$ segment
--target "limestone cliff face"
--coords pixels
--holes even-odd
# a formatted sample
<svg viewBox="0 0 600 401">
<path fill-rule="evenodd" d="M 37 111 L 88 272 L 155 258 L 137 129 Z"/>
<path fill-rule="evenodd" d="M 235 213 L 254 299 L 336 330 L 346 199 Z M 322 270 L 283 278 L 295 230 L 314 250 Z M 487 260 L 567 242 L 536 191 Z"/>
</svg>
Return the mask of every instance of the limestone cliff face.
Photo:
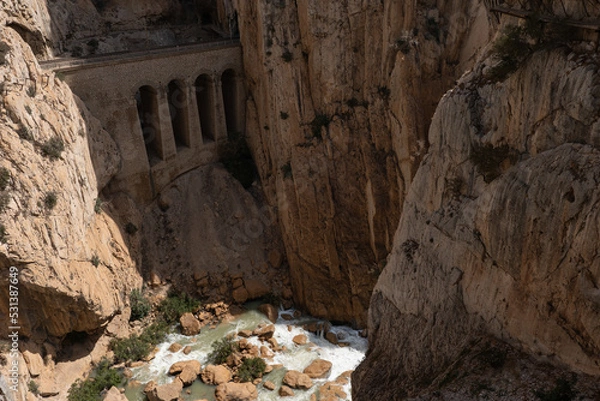
<svg viewBox="0 0 600 401">
<path fill-rule="evenodd" d="M 364 325 L 372 288 L 390 250 L 406 192 L 417 166 L 427 147 L 426 130 L 436 102 L 478 46 L 478 38 L 485 40 L 487 33 L 487 19 L 478 2 L 419 2 L 418 8 L 401 1 L 371 2 L 327 2 L 304 0 L 296 2 L 237 2 L 248 92 L 247 113 L 247 132 L 269 202 L 278 207 L 296 302 L 314 315 Z M 476 34 L 472 28 L 478 24 L 482 27 Z"/>
<path fill-rule="evenodd" d="M 395 399 L 393 394 L 401 389 L 412 395 L 429 383 L 474 339 L 484 333 L 491 334 L 533 354 L 543 356 L 589 374 L 600 375 L 600 260 L 597 250 L 600 227 L 599 191 L 600 161 L 598 59 L 589 46 L 579 45 L 576 51 L 566 47 L 536 52 L 504 82 L 492 83 L 483 78 L 491 59 L 484 60 L 441 100 L 433 119 L 429 135 L 430 147 L 417 172 L 407 197 L 389 261 L 374 290 L 369 317 L 370 349 L 366 359 L 354 375 L 354 399 Z"/>
<path fill-rule="evenodd" d="M 3 284 L 0 293 L 2 299 L 7 299 L 8 266 L 14 265 L 20 268 L 20 316 L 23 336 L 42 339 L 48 336 L 61 337 L 72 331 L 94 331 L 122 309 L 129 290 L 141 282 L 123 235 L 111 216 L 111 205 L 98 203 L 99 193 L 117 170 L 120 158 L 113 139 L 72 95 L 68 87 L 53 75 L 40 72 L 30 48 L 12 28 L 3 28 L 0 34 L 3 50 L 0 72 L 3 89 L 2 97 L 4 113 L 0 120 L 0 147 L 3 182 L 0 220 L 4 229 L 0 251 Z M 8 304 L 0 305 L 0 317 L 6 322 Z"/>
</svg>

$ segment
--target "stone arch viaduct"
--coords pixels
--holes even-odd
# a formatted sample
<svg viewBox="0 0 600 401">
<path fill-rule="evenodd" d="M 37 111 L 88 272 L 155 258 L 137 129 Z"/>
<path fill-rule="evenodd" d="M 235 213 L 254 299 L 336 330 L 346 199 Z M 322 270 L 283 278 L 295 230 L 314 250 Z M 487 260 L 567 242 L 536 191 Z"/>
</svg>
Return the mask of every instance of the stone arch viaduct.
<svg viewBox="0 0 600 401">
<path fill-rule="evenodd" d="M 245 105 L 243 82 L 241 49 L 238 41 L 220 41 L 135 52 L 118 53 L 81 59 L 50 60 L 41 63 L 42 68 L 61 74 L 63 79 L 101 122 L 117 143 L 122 156 L 122 166 L 110 185 L 112 191 L 124 191 L 138 201 L 147 202 L 176 177 L 187 171 L 218 159 L 217 145 L 227 139 L 228 133 L 244 131 Z"/>
</svg>

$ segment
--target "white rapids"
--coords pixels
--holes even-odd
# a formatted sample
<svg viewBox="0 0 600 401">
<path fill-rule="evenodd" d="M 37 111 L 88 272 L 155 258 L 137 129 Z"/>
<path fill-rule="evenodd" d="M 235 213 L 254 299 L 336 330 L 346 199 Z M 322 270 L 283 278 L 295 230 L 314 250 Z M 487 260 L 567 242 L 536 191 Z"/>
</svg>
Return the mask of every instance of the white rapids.
<svg viewBox="0 0 600 401">
<path fill-rule="evenodd" d="M 314 385 L 310 390 L 294 390 L 295 395 L 284 399 L 291 401 L 308 401 L 310 397 L 323 383 L 334 380 L 347 371 L 355 369 L 364 357 L 367 347 L 367 340 L 359 336 L 358 331 L 345 326 L 333 326 L 331 330 L 337 334 L 340 340 L 348 345 L 343 347 L 332 344 L 323 337 L 322 333 L 316 335 L 301 328 L 305 323 L 318 321 L 313 318 L 305 316 L 291 320 L 283 320 L 282 314 L 292 315 L 294 310 L 280 310 L 278 319 L 275 325 L 275 338 L 280 346 L 285 346 L 286 350 L 276 353 L 272 359 L 265 359 L 268 364 L 281 364 L 286 369 L 277 369 L 264 376 L 263 380 L 269 380 L 276 384 L 275 391 L 269 391 L 258 385 L 259 401 L 281 400 L 278 392 L 285 370 L 289 369 L 301 371 L 317 358 L 329 360 L 333 364 L 329 376 L 323 379 L 313 379 Z M 168 375 L 168 369 L 173 363 L 184 360 L 196 359 L 205 365 L 212 343 L 232 333 L 247 329 L 252 330 L 262 323 L 270 323 L 266 316 L 251 308 L 231 322 L 219 324 L 215 329 L 204 328 L 197 336 L 186 336 L 179 334 L 170 334 L 165 341 L 158 346 L 159 350 L 153 360 L 143 366 L 132 369 L 133 377 L 125 387 L 125 394 L 129 401 L 143 401 L 145 397 L 142 391 L 144 384 L 152 380 L 160 384 L 166 384 L 174 378 Z M 208 386 L 197 380 L 193 385 L 184 389 L 182 394 L 183 400 L 190 401 L 204 398 L 210 401 L 214 401 L 214 386 Z M 171 353 L 168 349 L 173 342 L 191 346 L 192 350 L 187 356 L 181 352 Z M 300 346 L 293 343 L 292 339 L 299 334 L 307 335 L 308 344 Z M 351 400 L 350 382 L 343 386 L 347 396 L 344 400 Z M 262 343 L 255 337 L 250 337 L 249 342 L 258 345 Z"/>
</svg>

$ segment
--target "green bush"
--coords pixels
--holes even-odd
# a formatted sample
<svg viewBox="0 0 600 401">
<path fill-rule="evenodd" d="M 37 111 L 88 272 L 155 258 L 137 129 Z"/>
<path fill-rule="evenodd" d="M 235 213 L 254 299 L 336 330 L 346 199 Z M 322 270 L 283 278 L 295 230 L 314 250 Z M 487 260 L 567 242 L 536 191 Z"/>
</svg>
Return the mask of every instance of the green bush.
<svg viewBox="0 0 600 401">
<path fill-rule="evenodd" d="M 488 77 L 494 81 L 500 81 L 504 79 L 509 75 L 518 69 L 520 65 L 523 61 L 533 50 L 528 41 L 528 30 L 522 27 L 513 25 L 508 25 L 503 31 L 502 36 L 495 41 L 492 49 L 494 56 L 500 62 L 496 65 L 488 70 Z"/>
<path fill-rule="evenodd" d="M 497 178 L 501 173 L 501 164 L 508 159 L 512 164 L 516 161 L 518 154 L 516 150 L 505 144 L 498 146 L 494 146 L 491 144 L 475 144 L 472 149 L 471 153 L 469 157 L 478 170 L 483 176 L 486 183 L 490 182 Z"/>
<path fill-rule="evenodd" d="M 28 383 L 28 388 L 29 392 L 36 395 L 39 394 L 39 387 L 38 385 L 35 381 L 31 380 Z"/>
<path fill-rule="evenodd" d="M 114 358 L 117 363 L 129 361 L 136 361 L 144 358 L 154 349 L 153 345 L 141 338 L 141 336 L 133 335 L 125 339 L 112 340 L 110 346 L 114 353 Z"/>
<path fill-rule="evenodd" d="M 52 159 L 60 159 L 61 155 L 65 148 L 64 143 L 62 139 L 58 137 L 52 137 L 41 145 L 42 154 Z"/>
<path fill-rule="evenodd" d="M 90 260 L 90 261 L 94 267 L 98 267 L 100 263 L 101 262 L 99 257 L 97 255 L 93 255 Z"/>
<path fill-rule="evenodd" d="M 546 391 L 539 389 L 534 392 L 535 396 L 541 401 L 569 401 L 574 399 L 577 393 L 573 388 L 574 382 L 567 380 L 563 378 L 559 378 L 556 383 L 555 387 L 550 390 Z"/>
<path fill-rule="evenodd" d="M 171 293 L 166 299 L 162 301 L 158 308 L 158 310 L 161 314 L 163 320 L 168 324 L 176 323 L 183 314 L 187 312 L 192 312 L 196 310 L 200 304 L 199 301 L 191 297 L 185 293 L 175 294 L 177 293 Z"/>
<path fill-rule="evenodd" d="M 49 210 L 51 210 L 56 206 L 57 202 L 57 196 L 56 192 L 52 191 L 49 191 L 45 196 L 43 200 L 44 206 Z"/>
<path fill-rule="evenodd" d="M 94 211 L 96 214 L 100 214 L 102 211 L 102 207 L 103 203 L 100 197 L 99 197 L 95 199 L 94 207 Z"/>
<path fill-rule="evenodd" d="M 212 344 L 212 350 L 208 357 L 208 362 L 217 365 L 225 363 L 230 355 L 239 350 L 238 344 L 229 338 L 223 338 L 223 339 L 216 341 Z"/>
<path fill-rule="evenodd" d="M 262 358 L 256 357 L 254 358 L 248 358 L 244 359 L 238 371 L 237 375 L 241 382 L 251 382 L 258 378 L 262 377 L 264 373 L 266 368 L 266 364 Z"/>
<path fill-rule="evenodd" d="M 124 339 L 113 339 L 110 344 L 110 347 L 113 351 L 116 363 L 141 360 L 150 354 L 150 353 L 158 343 L 162 342 L 169 331 L 169 325 L 160 319 L 158 321 L 145 328 L 143 332 L 139 335 L 133 335 Z"/>
<path fill-rule="evenodd" d="M 84 381 L 78 380 L 70 387 L 68 394 L 68 401 L 96 401 L 100 399 L 100 394 L 102 391 L 111 387 L 120 385 L 123 380 L 119 371 L 115 369 L 110 368 L 111 362 L 104 357 L 95 368 L 89 378 Z"/>
<path fill-rule="evenodd" d="M 151 310 L 151 306 L 149 301 L 142 295 L 141 291 L 137 289 L 133 289 L 130 294 L 130 298 L 131 312 L 130 321 L 139 320 L 147 316 Z"/>
<path fill-rule="evenodd" d="M 289 114 L 286 112 L 281 111 L 280 114 L 281 119 L 283 120 L 287 120 L 289 118 Z"/>
<path fill-rule="evenodd" d="M 282 54 L 282 59 L 286 62 L 291 62 L 293 59 L 293 53 L 286 49 Z"/>
<path fill-rule="evenodd" d="M 11 174 L 9 169 L 2 167 L 0 169 L 0 191 L 4 191 L 8 186 L 10 182 L 11 178 Z"/>
</svg>

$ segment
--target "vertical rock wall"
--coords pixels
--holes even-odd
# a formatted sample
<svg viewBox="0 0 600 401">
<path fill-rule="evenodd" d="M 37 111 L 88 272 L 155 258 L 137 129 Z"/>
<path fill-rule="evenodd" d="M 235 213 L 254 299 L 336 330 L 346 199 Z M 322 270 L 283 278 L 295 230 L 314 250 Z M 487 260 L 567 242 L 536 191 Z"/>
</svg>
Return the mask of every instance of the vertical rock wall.
<svg viewBox="0 0 600 401">
<path fill-rule="evenodd" d="M 278 207 L 296 301 L 314 315 L 364 325 L 371 291 L 390 249 L 407 188 L 428 145 L 425 134 L 436 103 L 479 45 L 478 39 L 485 41 L 487 33 L 487 15 L 481 20 L 479 2 L 419 2 L 417 7 L 402 1 L 368 2 L 361 1 L 331 2 L 303 0 L 295 2 L 241 1 L 237 4 L 248 91 L 247 128 L 249 139 L 269 201 Z M 479 21 L 482 28 L 478 33 L 470 29 Z M 468 51 L 463 48 L 466 42 L 472 43 Z"/>
</svg>

